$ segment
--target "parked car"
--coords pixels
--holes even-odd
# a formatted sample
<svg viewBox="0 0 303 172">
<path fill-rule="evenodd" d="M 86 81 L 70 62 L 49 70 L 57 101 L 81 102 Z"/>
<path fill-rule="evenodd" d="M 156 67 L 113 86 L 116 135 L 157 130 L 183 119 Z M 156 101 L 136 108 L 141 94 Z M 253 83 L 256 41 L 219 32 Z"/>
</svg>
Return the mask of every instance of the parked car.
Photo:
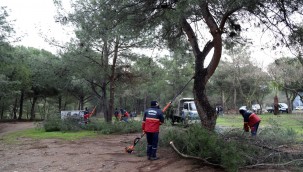
<svg viewBox="0 0 303 172">
<path fill-rule="evenodd" d="M 261 109 L 261 106 L 258 104 L 254 104 L 252 105 L 252 109 L 254 112 L 258 112 L 259 113 Z"/>
<path fill-rule="evenodd" d="M 279 107 L 279 111 L 282 113 L 286 112 L 287 114 L 288 112 L 288 105 L 285 103 L 278 103 Z"/>
<path fill-rule="evenodd" d="M 271 106 L 267 106 L 266 108 L 267 112 L 272 113 L 274 112 L 274 108 Z"/>
<path fill-rule="evenodd" d="M 283 112 L 288 113 L 288 105 L 285 103 L 278 103 L 279 112 L 281 113 L 285 113 Z M 269 113 L 273 113 L 274 111 L 274 110 L 273 106 L 267 106 L 266 109 Z"/>
<path fill-rule="evenodd" d="M 303 106 L 298 106 L 294 109 L 297 110 L 303 110 Z"/>
</svg>

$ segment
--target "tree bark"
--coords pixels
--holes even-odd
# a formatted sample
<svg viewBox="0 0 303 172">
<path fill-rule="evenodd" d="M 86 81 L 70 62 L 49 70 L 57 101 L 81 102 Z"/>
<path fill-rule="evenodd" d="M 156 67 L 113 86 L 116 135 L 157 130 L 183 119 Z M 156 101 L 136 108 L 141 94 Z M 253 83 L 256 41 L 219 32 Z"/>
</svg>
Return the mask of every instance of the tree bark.
<svg viewBox="0 0 303 172">
<path fill-rule="evenodd" d="M 62 108 L 62 95 L 59 95 L 58 98 L 58 111 L 61 112 Z"/>
<path fill-rule="evenodd" d="M 215 108 L 211 106 L 207 97 L 206 92 L 206 85 L 209 79 L 215 71 L 219 63 L 221 57 L 222 51 L 222 39 L 221 34 L 222 34 L 221 30 L 223 30 L 227 17 L 232 14 L 233 11 L 227 12 L 222 19 L 221 23 L 219 28 L 209 10 L 207 1 L 203 1 L 200 5 L 202 15 L 208 27 L 213 38 L 213 40 L 208 42 L 205 46 L 202 52 L 200 51 L 198 43 L 197 38 L 192 28 L 185 18 L 181 18 L 181 25 L 183 30 L 186 34 L 189 42 L 193 50 L 193 53 L 195 57 L 195 71 L 193 92 L 198 113 L 200 117 L 202 126 L 208 130 L 213 131 L 215 127 L 217 116 L 215 112 Z M 214 53 L 210 62 L 206 69 L 204 67 L 204 62 L 206 57 L 213 48 Z"/>
<path fill-rule="evenodd" d="M 114 50 L 114 54 L 113 63 L 111 67 L 110 83 L 110 91 L 109 95 L 110 93 L 108 113 L 109 117 L 107 118 L 109 118 L 109 122 L 113 121 L 112 120 L 112 118 L 114 110 L 114 102 L 115 98 L 114 100 L 115 92 L 115 73 L 116 63 L 118 55 L 118 49 L 119 41 L 117 37 L 115 44 Z"/>
<path fill-rule="evenodd" d="M 16 97 L 15 100 L 13 107 L 13 119 L 16 120 L 17 118 L 17 108 L 18 100 Z"/>
<path fill-rule="evenodd" d="M 24 90 L 21 90 L 21 93 L 19 105 L 19 113 L 18 120 L 21 120 L 23 115 L 23 109 L 24 95 Z"/>
<path fill-rule="evenodd" d="M 35 95 L 34 94 L 31 108 L 30 119 L 30 120 L 34 120 L 35 118 L 35 105 L 37 101 L 38 97 Z"/>
<path fill-rule="evenodd" d="M 279 107 L 278 102 L 278 98 L 277 94 L 274 98 L 274 115 L 277 115 L 279 112 L 279 108 L 278 105 Z"/>
</svg>

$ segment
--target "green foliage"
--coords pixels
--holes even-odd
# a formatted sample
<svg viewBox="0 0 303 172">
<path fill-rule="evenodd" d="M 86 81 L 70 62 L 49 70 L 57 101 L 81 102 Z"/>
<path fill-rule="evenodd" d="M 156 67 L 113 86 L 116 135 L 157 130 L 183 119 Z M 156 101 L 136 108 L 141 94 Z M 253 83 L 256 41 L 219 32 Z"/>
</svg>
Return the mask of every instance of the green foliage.
<svg viewBox="0 0 303 172">
<path fill-rule="evenodd" d="M 166 147 L 169 147 L 170 141 L 173 141 L 177 149 L 184 154 L 202 158 L 212 163 L 221 165 L 228 171 L 237 171 L 245 166 L 261 163 L 270 163 L 274 164 L 281 163 L 293 160 L 294 157 L 290 156 L 286 153 L 281 152 L 277 154 L 276 152 L 280 145 L 295 143 L 295 139 L 297 136 L 296 132 L 292 129 L 281 128 L 278 124 L 272 121 L 272 124 L 261 131 L 258 137 L 250 137 L 250 135 L 245 135 L 241 129 L 236 129 L 226 130 L 218 134 L 219 133 L 210 132 L 206 130 L 199 125 L 193 125 L 186 129 L 182 128 L 167 126 L 162 130 L 160 143 Z M 303 155 L 297 155 L 298 158 Z"/>
<path fill-rule="evenodd" d="M 240 145 L 236 142 L 224 140 L 217 135 L 216 133 L 210 132 L 204 129 L 199 125 L 192 125 L 188 129 L 174 130 L 177 128 L 168 128 L 164 130 L 160 142 L 166 146 L 168 146 L 169 141 L 173 141 L 175 145 L 182 153 L 206 159 L 210 162 L 217 164 L 219 164 L 223 166 L 230 171 L 234 171 L 244 164 L 246 163 L 242 156 L 241 151 L 239 151 Z M 247 150 L 244 146 L 242 150 Z"/>
<path fill-rule="evenodd" d="M 47 120 L 44 120 L 41 127 L 47 132 L 59 131 L 63 132 L 72 131 L 77 131 L 82 130 L 82 129 L 84 125 L 83 120 L 78 118 L 69 118 L 61 119 L 59 115 L 49 117 Z"/>
<path fill-rule="evenodd" d="M 133 133 L 141 131 L 141 122 L 137 121 L 121 122 L 110 123 L 106 122 L 103 120 L 91 119 L 89 123 L 83 127 L 86 128 L 84 129 L 96 131 L 101 133 L 104 134 L 123 133 Z"/>
<path fill-rule="evenodd" d="M 296 131 L 292 128 L 284 128 L 275 120 L 271 118 L 269 120 L 269 126 L 263 129 L 262 130 L 259 135 L 260 138 L 265 141 L 269 144 L 274 145 L 279 145 L 295 143 L 298 135 Z"/>
<path fill-rule="evenodd" d="M 43 128 L 46 132 L 59 131 L 60 131 L 61 127 L 60 129 L 61 121 L 60 116 L 52 116 L 50 117 L 46 120 L 44 120 L 39 128 Z"/>
<path fill-rule="evenodd" d="M 137 121 L 121 122 L 109 123 L 99 119 L 95 118 L 91 118 L 89 122 L 86 125 L 83 120 L 78 118 L 72 118 L 60 119 L 60 116 L 53 116 L 55 117 L 51 117 L 43 122 L 41 128 L 43 128 L 46 132 L 59 131 L 63 132 L 72 131 L 77 131 L 84 130 L 95 131 L 102 134 L 124 133 L 132 133 L 141 131 L 141 122 Z"/>
</svg>

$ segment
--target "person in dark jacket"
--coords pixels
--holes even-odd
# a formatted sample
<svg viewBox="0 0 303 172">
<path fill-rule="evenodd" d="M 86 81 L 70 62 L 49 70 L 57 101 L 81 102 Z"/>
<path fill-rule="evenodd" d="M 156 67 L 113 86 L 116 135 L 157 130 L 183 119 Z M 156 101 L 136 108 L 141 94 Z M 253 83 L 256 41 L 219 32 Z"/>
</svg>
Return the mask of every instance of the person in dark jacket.
<svg viewBox="0 0 303 172">
<path fill-rule="evenodd" d="M 244 109 L 240 109 L 239 112 L 243 117 L 244 119 L 244 130 L 247 132 L 249 132 L 249 128 L 251 130 L 251 134 L 252 136 L 256 136 L 257 135 L 257 131 L 260 123 L 261 121 L 260 117 L 256 114 L 252 112 L 250 112 Z"/>
<path fill-rule="evenodd" d="M 159 159 L 156 154 L 157 152 L 158 142 L 160 126 L 163 122 L 164 124 L 164 118 L 162 110 L 160 109 L 157 101 L 151 101 L 151 107 L 147 109 L 144 113 L 142 124 L 142 129 L 145 134 L 146 134 L 147 142 L 147 154 L 148 160 L 155 160 Z"/>
<path fill-rule="evenodd" d="M 116 119 L 116 121 L 120 121 L 119 114 L 119 110 L 116 108 L 114 112 L 114 115 Z"/>
</svg>

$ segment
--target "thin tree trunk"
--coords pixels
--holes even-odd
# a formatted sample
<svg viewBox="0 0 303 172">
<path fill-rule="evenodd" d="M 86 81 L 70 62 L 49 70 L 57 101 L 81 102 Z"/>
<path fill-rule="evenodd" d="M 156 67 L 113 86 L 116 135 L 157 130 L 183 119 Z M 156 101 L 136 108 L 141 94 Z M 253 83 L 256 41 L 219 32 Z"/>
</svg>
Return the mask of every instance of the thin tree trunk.
<svg viewBox="0 0 303 172">
<path fill-rule="evenodd" d="M 287 90 L 285 90 L 287 100 L 288 110 L 287 108 L 287 113 L 292 113 L 292 104 L 290 99 L 291 99 L 289 94 Z"/>
<path fill-rule="evenodd" d="M 35 118 L 35 107 L 37 100 L 38 99 L 36 95 L 34 95 L 33 98 L 31 109 L 30 116 L 30 120 L 34 120 Z"/>
<path fill-rule="evenodd" d="M 17 118 L 17 108 L 18 100 L 16 97 L 15 100 L 13 107 L 13 119 L 16 120 Z"/>
<path fill-rule="evenodd" d="M 108 109 L 107 96 L 106 85 L 105 81 L 102 85 L 102 89 L 101 87 L 102 93 L 102 100 L 104 101 L 101 101 L 101 106 L 103 109 L 104 117 L 106 122 L 111 122 L 111 119 L 109 119 Z"/>
<path fill-rule="evenodd" d="M 111 68 L 111 70 L 110 83 L 109 102 L 109 106 L 108 110 L 109 120 L 110 123 L 112 121 L 112 117 L 114 112 L 115 89 L 115 79 L 116 63 L 118 56 L 118 49 L 119 41 L 117 37 L 115 44 L 114 51 L 114 55 L 113 62 Z"/>
<path fill-rule="evenodd" d="M 18 120 L 21 120 L 23 115 L 23 110 L 24 96 L 24 90 L 21 90 L 21 93 L 19 105 L 20 106 L 19 109 L 19 115 Z"/>
<path fill-rule="evenodd" d="M 277 115 L 279 112 L 278 97 L 277 94 L 274 98 L 274 115 Z"/>
<path fill-rule="evenodd" d="M 82 94 L 79 98 L 79 110 L 83 110 L 84 108 L 84 97 Z"/>
<path fill-rule="evenodd" d="M 58 98 L 58 111 L 61 112 L 62 108 L 62 95 L 59 95 Z"/>
<path fill-rule="evenodd" d="M 1 108 L 1 119 L 3 119 L 4 113 L 4 103 L 2 103 Z"/>
</svg>

